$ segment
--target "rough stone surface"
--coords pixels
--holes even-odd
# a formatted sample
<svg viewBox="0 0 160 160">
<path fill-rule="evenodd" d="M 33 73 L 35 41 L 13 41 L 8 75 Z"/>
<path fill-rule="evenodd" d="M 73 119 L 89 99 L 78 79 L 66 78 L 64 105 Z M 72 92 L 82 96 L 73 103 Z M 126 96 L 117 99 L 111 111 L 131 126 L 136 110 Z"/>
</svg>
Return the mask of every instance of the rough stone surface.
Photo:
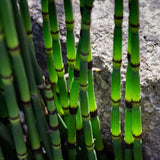
<svg viewBox="0 0 160 160">
<path fill-rule="evenodd" d="M 144 160 L 160 160 L 160 27 L 159 23 L 160 11 L 160 0 L 140 0 L 140 29 L 139 33 L 140 43 L 141 65 L 140 69 L 141 83 L 141 95 L 142 99 L 141 103 L 142 111 L 143 135 L 143 150 Z M 112 61 L 113 36 L 114 22 L 113 18 L 114 8 L 114 0 L 95 0 L 94 5 L 92 16 L 91 38 L 93 58 L 94 62 L 94 67 L 102 68 L 102 72 L 94 72 L 95 91 L 96 99 L 101 125 L 103 138 L 106 146 L 108 146 L 111 150 L 112 146 L 111 144 L 110 123 L 110 114 L 111 108 L 110 97 L 111 83 Z M 28 0 L 30 8 L 30 11 L 33 22 L 33 29 L 36 48 L 37 56 L 40 65 L 43 71 L 47 73 L 46 64 L 43 44 L 42 31 L 42 26 L 41 9 L 39 0 Z M 122 139 L 124 135 L 124 118 L 125 108 L 124 104 L 125 82 L 125 76 L 127 63 L 126 52 L 127 54 L 128 14 L 128 4 L 126 0 L 124 2 L 123 34 L 123 55 L 121 72 L 122 82 L 122 96 L 121 111 Z M 66 40 L 66 30 L 64 17 L 63 0 L 57 0 L 57 7 L 59 24 L 61 36 L 60 35 L 62 47 L 64 60 L 66 66 L 66 48 L 65 44 Z M 78 42 L 80 26 L 80 19 L 79 4 L 78 0 L 73 0 L 74 4 L 75 29 L 75 33 L 76 43 Z"/>
</svg>

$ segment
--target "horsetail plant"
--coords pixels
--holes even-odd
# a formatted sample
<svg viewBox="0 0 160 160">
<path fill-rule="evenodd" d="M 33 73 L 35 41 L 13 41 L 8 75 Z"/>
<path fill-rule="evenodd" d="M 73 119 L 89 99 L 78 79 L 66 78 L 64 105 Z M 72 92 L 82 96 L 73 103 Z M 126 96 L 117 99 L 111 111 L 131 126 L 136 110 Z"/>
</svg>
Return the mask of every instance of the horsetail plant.
<svg viewBox="0 0 160 160">
<path fill-rule="evenodd" d="M 49 15 L 50 27 L 52 39 L 53 53 L 55 68 L 58 78 L 58 85 L 60 93 L 60 100 L 62 107 L 64 111 L 65 121 L 67 126 L 68 126 L 69 110 L 69 99 L 67 90 L 66 79 L 64 77 L 64 67 L 62 59 L 61 48 L 59 37 L 59 29 L 58 24 L 56 11 L 55 0 L 49 0 Z"/>
<path fill-rule="evenodd" d="M 121 76 L 120 72 L 122 57 L 122 28 L 123 10 L 123 0 L 115 0 L 115 8 L 114 13 L 115 11 L 114 18 L 115 24 L 114 33 L 113 52 L 113 69 L 112 74 L 111 93 L 111 102 L 112 106 L 111 113 L 111 132 L 112 136 L 113 144 L 114 155 L 116 160 L 123 160 L 123 155 L 121 141 L 121 137 L 120 118 L 120 108 L 119 110 L 121 99 Z"/>
<path fill-rule="evenodd" d="M 96 153 L 94 147 L 94 143 L 92 129 L 90 119 L 88 103 L 88 96 L 87 92 L 88 82 L 88 63 L 87 61 L 89 52 L 90 34 L 90 27 L 91 13 L 93 2 L 93 0 L 88 0 L 90 1 L 85 1 L 85 3 L 82 15 L 82 37 L 80 55 L 81 55 L 80 66 L 80 102 L 82 118 L 83 122 L 84 134 L 86 147 L 88 151 L 88 159 L 97 159 Z"/>
<path fill-rule="evenodd" d="M 140 79 L 139 70 L 140 64 L 139 45 L 139 1 L 137 0 L 131 0 L 130 11 L 130 16 L 131 34 L 131 57 L 130 59 L 131 69 L 132 85 L 130 86 L 132 89 L 131 98 L 132 96 L 132 132 L 134 139 L 133 146 L 134 156 L 134 160 L 142 160 L 142 133 L 141 114 L 141 109 L 140 105 L 141 97 Z"/>
<path fill-rule="evenodd" d="M 132 86 L 131 65 L 130 61 L 131 55 L 131 29 L 130 18 L 130 14 L 129 12 L 129 17 L 128 32 L 128 63 L 126 76 L 126 80 L 125 95 L 125 102 L 126 106 L 125 113 L 125 135 L 124 139 L 125 143 L 125 160 L 132 160 L 133 137 L 132 132 L 132 94 L 132 90 L 131 86 Z M 129 0 L 129 10 L 130 12 L 130 6 L 131 0 Z"/>
<path fill-rule="evenodd" d="M 11 55 L 16 57 L 19 53 L 19 46 L 14 26 L 14 23 L 12 13 L 12 9 L 10 1 L 0 1 L 0 11 L 1 15 L 0 19 L 1 21 L 2 18 L 2 22 L 0 21 L 0 50 L 1 48 L 0 57 L 1 55 L 0 62 L 0 69 L 1 79 L 3 83 L 5 94 L 8 96 L 5 96 L 7 105 L 7 107 L 9 118 L 11 125 L 12 133 L 14 140 L 15 145 L 18 158 L 21 159 L 26 159 L 27 157 L 27 149 L 24 140 L 22 128 L 20 123 L 20 119 L 18 105 L 16 100 L 15 89 L 13 85 L 13 78 L 12 71 L 10 63 L 10 60 L 7 51 L 4 40 L 4 33 L 5 33 L 7 44 L 9 48 Z M 9 24 L 10 24 L 10 32 L 9 32 L 14 38 L 15 39 L 11 39 L 11 37 L 7 33 L 9 28 L 5 26 Z M 1 22 L 3 25 L 4 32 L 3 34 Z M 7 16 L 8 21 L 6 21 L 6 17 L 4 16 Z M 7 13 L 2 15 L 2 13 Z"/>
</svg>

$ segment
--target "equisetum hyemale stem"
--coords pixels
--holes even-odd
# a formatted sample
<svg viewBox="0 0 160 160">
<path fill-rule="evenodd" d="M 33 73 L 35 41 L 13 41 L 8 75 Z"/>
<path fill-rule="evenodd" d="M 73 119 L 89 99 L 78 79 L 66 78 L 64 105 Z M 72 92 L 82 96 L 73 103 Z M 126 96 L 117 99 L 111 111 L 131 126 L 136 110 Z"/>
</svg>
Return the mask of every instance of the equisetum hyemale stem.
<svg viewBox="0 0 160 160">
<path fill-rule="evenodd" d="M 13 76 L 11 67 L 10 62 L 9 55 L 8 55 L 4 40 L 4 34 L 6 39 L 7 45 L 9 49 L 10 53 L 16 57 L 20 55 L 19 52 L 19 46 L 13 19 L 12 8 L 10 1 L 0 1 L 0 16 L 1 14 L 0 21 L 0 51 L 1 49 L 0 56 L 0 69 L 1 79 L 3 83 L 5 94 L 8 96 L 5 96 L 6 100 L 8 113 L 11 126 L 12 133 L 16 149 L 18 159 L 25 159 L 27 156 L 27 149 L 24 140 L 22 128 L 20 122 L 19 110 L 18 105 L 16 99 L 15 90 L 13 84 Z M 13 36 L 11 39 L 10 35 Z M 4 29 L 3 33 L 2 27 Z M 8 24 L 9 25 L 11 26 L 9 28 Z M 7 20 L 6 22 L 6 18 L 7 16 Z M 1 21 L 2 19 L 2 23 L 1 25 Z"/>
<path fill-rule="evenodd" d="M 80 102 L 82 117 L 83 121 L 84 135 L 85 139 L 86 147 L 88 151 L 88 159 L 97 159 L 96 153 L 94 147 L 94 143 L 92 129 L 90 119 L 89 109 L 88 104 L 88 95 L 87 91 L 88 83 L 88 63 L 87 61 L 89 52 L 90 38 L 90 27 L 91 17 L 91 13 L 93 2 L 93 0 L 88 0 L 90 1 L 85 1 L 85 3 L 82 15 L 82 31 L 80 57 L 81 58 L 80 63 Z"/>
<path fill-rule="evenodd" d="M 114 20 L 115 24 L 114 33 L 113 52 L 113 69 L 112 74 L 111 93 L 111 101 L 112 105 L 111 114 L 111 130 L 113 142 L 113 146 L 114 154 L 116 160 L 122 160 L 123 158 L 123 154 L 121 142 L 121 137 L 120 118 L 120 108 L 119 110 L 121 99 L 121 76 L 120 72 L 122 57 L 122 29 L 123 11 L 123 0 L 115 0 Z"/>
<path fill-rule="evenodd" d="M 131 57 L 130 59 L 131 69 L 132 85 L 130 86 L 132 89 L 132 131 L 134 139 L 133 145 L 134 159 L 135 160 L 142 160 L 142 133 L 141 114 L 141 109 L 140 105 L 141 97 L 140 79 L 139 70 L 140 64 L 139 45 L 139 1 L 137 0 L 131 0 L 130 11 L 130 16 L 131 34 Z"/>
<path fill-rule="evenodd" d="M 53 53 L 54 61 L 55 65 L 55 69 L 58 77 L 58 83 L 57 83 L 59 88 L 60 94 L 60 100 L 62 107 L 64 111 L 65 117 L 65 121 L 68 127 L 69 110 L 69 100 L 68 93 L 67 89 L 66 80 L 64 77 L 64 67 L 62 59 L 61 47 L 59 37 L 59 29 L 58 25 L 56 9 L 55 0 L 49 0 L 49 15 L 50 27 L 52 39 Z"/>
</svg>

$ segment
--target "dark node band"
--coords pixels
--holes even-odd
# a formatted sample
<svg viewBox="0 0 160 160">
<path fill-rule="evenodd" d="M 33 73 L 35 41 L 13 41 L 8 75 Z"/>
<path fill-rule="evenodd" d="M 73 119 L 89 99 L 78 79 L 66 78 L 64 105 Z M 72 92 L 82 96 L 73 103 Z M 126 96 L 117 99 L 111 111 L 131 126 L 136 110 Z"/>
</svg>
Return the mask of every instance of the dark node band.
<svg viewBox="0 0 160 160">
<path fill-rule="evenodd" d="M 142 139 L 142 134 L 141 134 L 137 136 L 133 134 L 133 137 L 138 140 L 141 139 Z"/>
<path fill-rule="evenodd" d="M 57 148 L 61 146 L 61 143 L 57 144 L 57 145 L 52 143 L 52 146 Z"/>
<path fill-rule="evenodd" d="M 65 21 L 65 23 L 69 25 L 70 24 L 74 24 L 74 20 L 70 21 Z"/>
<path fill-rule="evenodd" d="M 70 62 L 75 62 L 76 59 L 71 59 L 67 58 L 67 61 Z"/>
<path fill-rule="evenodd" d="M 50 33 L 54 35 L 59 33 L 59 30 L 55 31 L 57 32 L 51 31 L 52 32 Z"/>
<path fill-rule="evenodd" d="M 68 110 L 69 108 L 70 107 L 66 107 L 62 106 L 63 111 L 64 110 Z"/>
<path fill-rule="evenodd" d="M 120 139 L 120 134 L 118 135 L 112 135 L 112 138 L 115 139 Z"/>
<path fill-rule="evenodd" d="M 19 114 L 17 117 L 9 117 L 10 120 L 16 120 L 20 118 Z"/>
<path fill-rule="evenodd" d="M 78 107 L 77 105 L 76 108 L 73 108 L 69 107 L 69 111 L 71 115 L 73 115 L 77 113 Z"/>
<path fill-rule="evenodd" d="M 139 23 L 137 24 L 131 24 L 131 27 L 134 28 L 139 28 L 140 27 Z"/>
<path fill-rule="evenodd" d="M 54 100 L 54 98 L 52 95 L 52 97 L 48 98 L 50 97 L 46 97 L 47 102 L 48 101 L 50 101 Z"/>
<path fill-rule="evenodd" d="M 21 100 L 22 103 L 25 107 L 30 106 L 31 106 L 31 100 L 27 101 L 26 102 Z"/>
<path fill-rule="evenodd" d="M 56 131 L 60 128 L 59 127 L 58 125 L 54 126 L 54 127 L 49 124 L 49 130 L 52 131 Z"/>
<path fill-rule="evenodd" d="M 27 31 L 27 35 L 31 35 L 32 34 L 32 30 L 28 30 L 30 31 Z"/>
<path fill-rule="evenodd" d="M 81 52 L 80 54 L 83 56 L 88 56 L 89 54 L 90 53 L 85 53 Z"/>
<path fill-rule="evenodd" d="M 114 15 L 114 19 L 117 20 L 122 20 L 123 18 L 123 14 L 122 16 L 118 16 Z"/>
<path fill-rule="evenodd" d="M 128 51 L 127 57 L 129 63 L 131 60 L 131 56 L 129 52 Z"/>
<path fill-rule="evenodd" d="M 80 71 L 76 69 L 74 69 L 74 77 L 79 77 L 80 75 Z"/>
<path fill-rule="evenodd" d="M 52 47 L 50 48 L 46 48 L 44 49 L 48 52 L 52 51 Z"/>
<path fill-rule="evenodd" d="M 25 157 L 23 156 L 27 155 L 27 150 L 26 152 L 22 154 L 18 153 L 17 152 L 17 156 L 21 157 Z"/>
<path fill-rule="evenodd" d="M 83 133 L 83 128 L 79 130 L 76 130 L 77 134 L 78 135 L 82 135 Z"/>
<path fill-rule="evenodd" d="M 39 149 L 32 149 L 32 151 L 36 154 L 40 154 L 41 152 L 41 147 L 37 148 Z"/>
<path fill-rule="evenodd" d="M 16 47 L 12 48 L 8 47 L 8 49 L 10 52 L 14 52 L 19 50 L 20 48 L 20 46 L 18 44 Z"/>
<path fill-rule="evenodd" d="M 92 145 L 87 145 L 86 143 L 86 148 L 93 148 L 94 147 L 94 143 L 90 144 Z"/>
<path fill-rule="evenodd" d="M 55 110 L 51 111 L 48 110 L 48 112 L 50 115 L 54 115 L 56 112 L 56 107 Z"/>
<path fill-rule="evenodd" d="M 90 22 L 88 22 L 84 21 L 83 24 L 86 25 L 90 26 Z"/>
<path fill-rule="evenodd" d="M 56 92 L 58 98 L 60 98 L 60 93 L 58 92 Z"/>
<path fill-rule="evenodd" d="M 97 109 L 94 111 L 90 112 L 91 119 L 92 118 L 94 118 L 98 115 L 97 110 Z"/>
<path fill-rule="evenodd" d="M 133 147 L 133 143 L 129 144 L 125 142 L 125 148 L 128 149 L 132 149 Z"/>
<path fill-rule="evenodd" d="M 112 62 L 116 63 L 121 64 L 122 60 L 123 59 L 119 60 L 116 60 L 112 59 Z"/>
<path fill-rule="evenodd" d="M 90 117 L 89 113 L 88 115 L 82 115 L 82 117 L 86 119 Z"/>
<path fill-rule="evenodd" d="M 52 89 L 56 88 L 56 83 L 51 83 L 51 88 L 54 88 Z"/>
<path fill-rule="evenodd" d="M 111 101 L 114 103 L 120 103 L 121 101 L 121 99 L 120 99 L 116 101 L 111 98 Z"/>
<path fill-rule="evenodd" d="M 14 76 L 12 74 L 8 76 L 3 76 L 1 73 L 0 77 L 3 79 L 7 79 L 5 80 L 10 79 Z"/>
<path fill-rule="evenodd" d="M 80 87 L 87 87 L 88 86 L 88 82 L 87 84 L 81 84 L 80 82 Z"/>
<path fill-rule="evenodd" d="M 132 103 L 140 104 L 139 103 L 141 102 L 141 98 L 139 101 L 133 101 L 132 99 Z"/>
<path fill-rule="evenodd" d="M 130 102 L 126 100 L 125 101 L 126 108 L 131 109 L 132 107 L 132 102 Z"/>
<path fill-rule="evenodd" d="M 133 68 L 137 68 L 140 67 L 140 63 L 136 64 L 131 63 L 131 67 Z"/>
<path fill-rule="evenodd" d="M 89 62 L 88 63 L 88 69 L 92 69 L 93 65 L 93 60 Z"/>
<path fill-rule="evenodd" d="M 76 143 L 74 143 L 66 142 L 68 143 L 68 147 L 71 149 L 75 149 L 76 145 Z"/>
<path fill-rule="evenodd" d="M 48 12 L 43 12 L 42 10 L 42 15 L 45 16 L 49 14 Z"/>
<path fill-rule="evenodd" d="M 64 70 L 64 66 L 62 69 L 56 69 L 56 72 L 62 72 Z"/>
<path fill-rule="evenodd" d="M 87 8 L 90 12 L 92 10 L 93 6 L 90 6 L 86 5 L 86 10 Z"/>
</svg>

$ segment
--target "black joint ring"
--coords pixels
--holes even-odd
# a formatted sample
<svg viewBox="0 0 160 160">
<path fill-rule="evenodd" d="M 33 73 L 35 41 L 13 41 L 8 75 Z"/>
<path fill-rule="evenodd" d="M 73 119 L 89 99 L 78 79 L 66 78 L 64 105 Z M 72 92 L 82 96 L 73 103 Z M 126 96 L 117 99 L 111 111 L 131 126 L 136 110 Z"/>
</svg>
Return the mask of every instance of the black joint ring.
<svg viewBox="0 0 160 160">
<path fill-rule="evenodd" d="M 49 130 L 52 131 L 56 131 L 60 128 L 59 127 L 58 125 L 54 126 L 54 127 L 49 124 Z"/>
<path fill-rule="evenodd" d="M 60 98 L 60 93 L 58 92 L 56 92 L 58 98 Z"/>
<path fill-rule="evenodd" d="M 43 12 L 42 10 L 42 15 L 45 16 L 46 16 L 50 13 L 46 12 Z"/>
<path fill-rule="evenodd" d="M 49 98 L 47 96 L 46 99 L 47 101 L 51 101 L 55 99 L 54 98 L 53 96 Z"/>
<path fill-rule="evenodd" d="M 62 106 L 63 111 L 64 110 L 68 110 L 69 108 L 70 107 L 66 107 Z"/>
<path fill-rule="evenodd" d="M 87 145 L 86 143 L 86 148 L 90 148 L 94 147 L 94 143 L 90 144 L 92 145 Z"/>
<path fill-rule="evenodd" d="M 90 112 L 91 119 L 92 118 L 94 118 L 98 115 L 97 110 L 97 109 L 94 111 Z"/>
<path fill-rule="evenodd" d="M 93 6 L 90 6 L 86 5 L 86 10 L 87 8 L 90 12 L 92 10 Z"/>
<path fill-rule="evenodd" d="M 27 155 L 27 150 L 26 152 L 22 154 L 18 153 L 17 152 L 17 156 L 21 157 L 25 157 L 23 156 Z"/>
<path fill-rule="evenodd" d="M 75 149 L 76 145 L 76 143 L 71 143 L 67 142 L 68 144 L 69 149 Z"/>
<path fill-rule="evenodd" d="M 28 30 L 30 31 L 27 31 L 27 35 L 31 35 L 32 34 L 32 30 Z"/>
<path fill-rule="evenodd" d="M 22 103 L 25 107 L 30 106 L 31 106 L 31 100 L 27 101 L 26 102 L 21 100 Z"/>
<path fill-rule="evenodd" d="M 121 135 L 120 134 L 118 135 L 112 135 L 113 140 L 114 138 L 117 139 L 119 138 L 120 140 Z"/>
<path fill-rule="evenodd" d="M 52 146 L 57 148 L 57 147 L 61 146 L 61 143 L 60 143 L 56 145 L 52 143 Z"/>
<path fill-rule="evenodd" d="M 45 50 L 49 52 L 52 51 L 52 47 L 50 48 L 45 48 Z"/>
<path fill-rule="evenodd" d="M 8 47 L 8 50 L 12 52 L 14 52 L 20 49 L 20 46 L 18 44 L 16 47 L 12 48 Z"/>
<path fill-rule="evenodd" d="M 120 99 L 116 101 L 111 98 L 111 101 L 114 103 L 120 103 L 121 101 L 121 99 Z"/>
<path fill-rule="evenodd" d="M 82 135 L 83 133 L 83 128 L 79 130 L 76 130 L 77 134 L 78 135 Z"/>
<path fill-rule="evenodd" d="M 59 32 L 59 30 L 58 30 L 55 32 L 51 31 L 51 33 L 52 35 L 60 33 Z"/>
<path fill-rule="evenodd" d="M 139 22 L 138 24 L 134 25 L 136 24 L 131 24 L 131 27 L 134 28 L 139 28 L 140 24 L 139 26 Z"/>
<path fill-rule="evenodd" d="M 89 55 L 89 51 L 88 53 L 81 53 L 83 52 L 79 53 L 83 56 L 88 56 Z"/>
<path fill-rule="evenodd" d="M 80 87 L 87 87 L 88 86 L 88 82 L 87 84 L 81 84 L 80 82 Z"/>
<path fill-rule="evenodd" d="M 69 25 L 70 24 L 74 24 L 74 20 L 70 21 L 65 21 L 65 23 Z"/>
<path fill-rule="evenodd" d="M 51 88 L 55 88 L 56 87 L 56 83 L 51 83 Z"/>
<path fill-rule="evenodd" d="M 9 118 L 9 119 L 14 120 L 16 120 L 20 118 L 19 114 L 17 117 L 12 117 L 14 118 L 10 117 Z"/>
<path fill-rule="evenodd" d="M 64 66 L 62 69 L 56 69 L 56 72 L 62 72 L 64 70 Z"/>
<path fill-rule="evenodd" d="M 54 115 L 56 112 L 57 111 L 56 108 L 52 111 L 47 110 L 49 111 L 47 112 L 51 115 Z"/>
<path fill-rule="evenodd" d="M 90 22 L 88 22 L 84 21 L 83 24 L 86 25 L 90 26 Z"/>
<path fill-rule="evenodd" d="M 136 64 L 131 63 L 131 67 L 133 68 L 137 68 L 140 67 L 140 63 Z"/>
<path fill-rule="evenodd" d="M 88 61 L 88 69 L 92 69 L 93 65 L 93 61 L 92 59 L 89 63 Z"/>
<path fill-rule="evenodd" d="M 128 149 L 132 149 L 133 147 L 133 143 L 129 144 L 125 142 L 125 148 Z"/>
<path fill-rule="evenodd" d="M 82 115 L 82 117 L 87 119 L 88 118 L 90 117 L 89 113 L 88 115 Z"/>
<path fill-rule="evenodd" d="M 69 107 L 69 111 L 71 115 L 75 115 L 77 113 L 78 107 L 77 105 L 75 108 L 73 108 Z"/>
<path fill-rule="evenodd" d="M 133 101 L 132 99 L 132 103 L 137 103 L 138 105 L 141 101 L 141 99 L 138 101 Z"/>
<path fill-rule="evenodd" d="M 117 20 L 123 20 L 123 14 L 122 16 L 118 16 L 114 15 L 114 19 Z"/>
<path fill-rule="evenodd" d="M 32 151 L 36 154 L 40 154 L 42 150 L 41 151 L 41 146 L 37 149 L 32 149 Z"/>
<path fill-rule="evenodd" d="M 119 60 L 113 60 L 115 59 L 111 60 L 115 63 L 121 64 L 122 60 L 123 59 Z"/>
<path fill-rule="evenodd" d="M 130 102 L 126 100 L 125 101 L 126 108 L 131 109 L 132 107 L 132 102 Z"/>
<path fill-rule="evenodd" d="M 68 59 L 67 57 L 67 61 L 70 62 L 75 62 L 76 59 Z"/>
<path fill-rule="evenodd" d="M 80 75 L 80 71 L 76 69 L 74 69 L 74 75 L 75 77 L 79 77 Z"/>
<path fill-rule="evenodd" d="M 131 55 L 128 51 L 127 58 L 129 63 L 131 60 Z"/>
<path fill-rule="evenodd" d="M 13 77 L 12 72 L 11 75 L 7 76 L 3 76 L 1 73 L 0 77 L 3 79 L 9 79 Z"/>
<path fill-rule="evenodd" d="M 138 139 L 142 139 L 142 134 L 141 134 L 137 136 L 133 134 L 133 136 L 134 138 L 140 140 Z"/>
</svg>

